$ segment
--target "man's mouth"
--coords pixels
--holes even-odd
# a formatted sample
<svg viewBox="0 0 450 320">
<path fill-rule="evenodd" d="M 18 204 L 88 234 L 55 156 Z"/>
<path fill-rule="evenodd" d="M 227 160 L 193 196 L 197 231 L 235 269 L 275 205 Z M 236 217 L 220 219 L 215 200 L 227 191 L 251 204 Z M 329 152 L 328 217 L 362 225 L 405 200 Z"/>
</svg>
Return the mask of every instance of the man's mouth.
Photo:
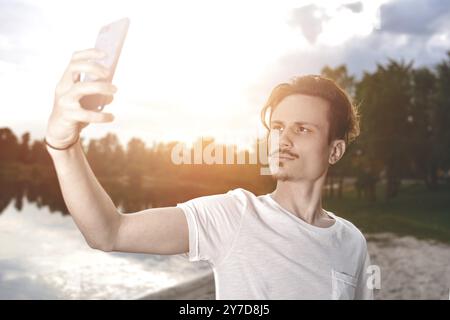
<svg viewBox="0 0 450 320">
<path fill-rule="evenodd" d="M 289 156 L 283 155 L 278 155 L 278 158 L 281 160 L 294 160 L 295 158 Z"/>
<path fill-rule="evenodd" d="M 281 160 L 293 160 L 297 157 L 295 157 L 289 154 L 283 153 L 278 153 L 273 156 L 276 157 Z"/>
</svg>

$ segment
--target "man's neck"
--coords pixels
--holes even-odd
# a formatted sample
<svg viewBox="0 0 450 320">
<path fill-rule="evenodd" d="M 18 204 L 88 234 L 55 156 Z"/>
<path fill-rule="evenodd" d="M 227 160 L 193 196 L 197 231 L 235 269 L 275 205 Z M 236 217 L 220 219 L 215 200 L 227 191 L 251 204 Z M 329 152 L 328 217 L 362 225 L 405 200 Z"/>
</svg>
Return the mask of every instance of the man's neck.
<svg viewBox="0 0 450 320">
<path fill-rule="evenodd" d="M 292 181 L 278 181 L 276 189 L 271 193 L 271 197 L 284 208 L 306 222 L 312 225 L 322 227 L 329 227 L 334 223 L 334 219 L 327 216 L 322 207 L 322 189 L 325 181 L 325 177 L 322 177 L 314 182 L 302 180 Z"/>
</svg>

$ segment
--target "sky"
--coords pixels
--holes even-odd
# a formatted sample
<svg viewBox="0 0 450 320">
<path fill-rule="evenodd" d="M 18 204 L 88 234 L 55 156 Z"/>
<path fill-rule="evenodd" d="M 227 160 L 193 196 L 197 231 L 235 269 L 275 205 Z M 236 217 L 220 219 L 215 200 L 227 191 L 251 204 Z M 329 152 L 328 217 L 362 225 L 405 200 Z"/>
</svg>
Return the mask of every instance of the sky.
<svg viewBox="0 0 450 320">
<path fill-rule="evenodd" d="M 114 122 L 106 124 L 91 124 L 83 130 L 82 135 L 86 139 L 103 137 L 108 132 L 115 132 L 124 145 L 133 137 L 138 137 L 150 145 L 156 141 L 182 141 L 190 143 L 201 136 L 213 136 L 218 142 L 233 143 L 243 146 L 251 145 L 256 137 L 264 133 L 260 120 L 260 111 L 274 86 L 295 76 L 307 74 L 318 74 L 324 66 L 336 67 L 345 63 L 350 73 L 360 79 L 364 71 L 375 71 L 377 63 L 386 63 L 389 58 L 414 62 L 414 66 L 433 66 L 443 60 L 450 49 L 450 2 L 445 0 L 296 1 L 183 1 L 39 0 L 0 0 L 0 127 L 10 127 L 18 136 L 29 131 L 33 139 L 42 139 L 45 134 L 48 118 L 53 107 L 54 89 L 68 64 L 73 52 L 93 47 L 99 29 L 104 25 L 124 17 L 130 17 L 131 23 L 113 81 L 118 88 L 113 103 L 104 109 L 116 115 Z"/>
</svg>

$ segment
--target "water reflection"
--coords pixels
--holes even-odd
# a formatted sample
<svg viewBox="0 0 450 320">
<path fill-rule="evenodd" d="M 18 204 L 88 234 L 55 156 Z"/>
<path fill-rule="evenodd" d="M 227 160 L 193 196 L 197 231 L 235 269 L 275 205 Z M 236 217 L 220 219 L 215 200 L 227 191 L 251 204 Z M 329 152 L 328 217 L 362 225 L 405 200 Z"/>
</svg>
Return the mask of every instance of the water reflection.
<svg viewBox="0 0 450 320">
<path fill-rule="evenodd" d="M 128 182 L 123 179 L 101 179 L 101 183 L 117 207 L 120 207 L 122 212 L 133 212 L 152 207 L 171 206 L 183 201 L 199 196 L 216 192 L 210 188 L 194 183 L 185 182 L 175 185 L 166 185 L 156 178 L 144 177 L 144 184 L 133 181 Z M 0 215 L 12 201 L 14 204 L 14 208 L 18 211 L 22 211 L 24 198 L 31 203 L 35 203 L 38 208 L 45 206 L 49 207 L 50 212 L 59 212 L 66 216 L 69 213 L 63 199 L 57 179 L 52 170 L 48 169 L 49 173 L 46 179 L 23 182 L 17 181 L 8 181 L 0 179 Z"/>
<path fill-rule="evenodd" d="M 12 183 L 1 183 L 0 197 L 1 205 L 0 228 L 0 299 L 125 299 L 137 297 L 143 293 L 156 291 L 179 282 L 186 281 L 210 271 L 209 266 L 204 263 L 191 263 L 182 255 L 167 256 L 119 253 L 107 253 L 91 249 L 85 241 L 66 208 L 57 183 L 50 180 L 34 184 Z M 143 187 L 130 189 L 119 183 L 106 182 L 104 185 L 116 204 L 125 212 L 140 210 L 150 206 L 171 205 L 184 199 L 179 193 L 148 192 Z M 158 201 L 152 200 L 158 197 Z"/>
</svg>

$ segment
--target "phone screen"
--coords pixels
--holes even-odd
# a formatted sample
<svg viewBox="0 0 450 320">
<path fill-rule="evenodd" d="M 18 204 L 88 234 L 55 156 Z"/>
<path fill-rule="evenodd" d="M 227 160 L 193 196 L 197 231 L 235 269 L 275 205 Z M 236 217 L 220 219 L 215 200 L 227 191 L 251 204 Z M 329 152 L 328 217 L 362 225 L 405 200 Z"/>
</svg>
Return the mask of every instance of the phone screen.
<svg viewBox="0 0 450 320">
<path fill-rule="evenodd" d="M 106 52 L 107 56 L 104 58 L 95 60 L 95 62 L 99 63 L 110 69 L 110 76 L 106 79 L 98 79 L 104 81 L 112 82 L 115 71 L 126 36 L 130 22 L 129 18 L 125 18 L 109 24 L 102 27 L 97 37 L 95 48 Z M 104 108 L 104 106 L 112 102 L 112 96 L 98 95 L 88 95 L 81 98 L 80 103 L 83 108 L 100 111 Z M 81 81 L 96 81 L 97 79 L 92 79 L 88 74 L 84 74 Z"/>
</svg>

